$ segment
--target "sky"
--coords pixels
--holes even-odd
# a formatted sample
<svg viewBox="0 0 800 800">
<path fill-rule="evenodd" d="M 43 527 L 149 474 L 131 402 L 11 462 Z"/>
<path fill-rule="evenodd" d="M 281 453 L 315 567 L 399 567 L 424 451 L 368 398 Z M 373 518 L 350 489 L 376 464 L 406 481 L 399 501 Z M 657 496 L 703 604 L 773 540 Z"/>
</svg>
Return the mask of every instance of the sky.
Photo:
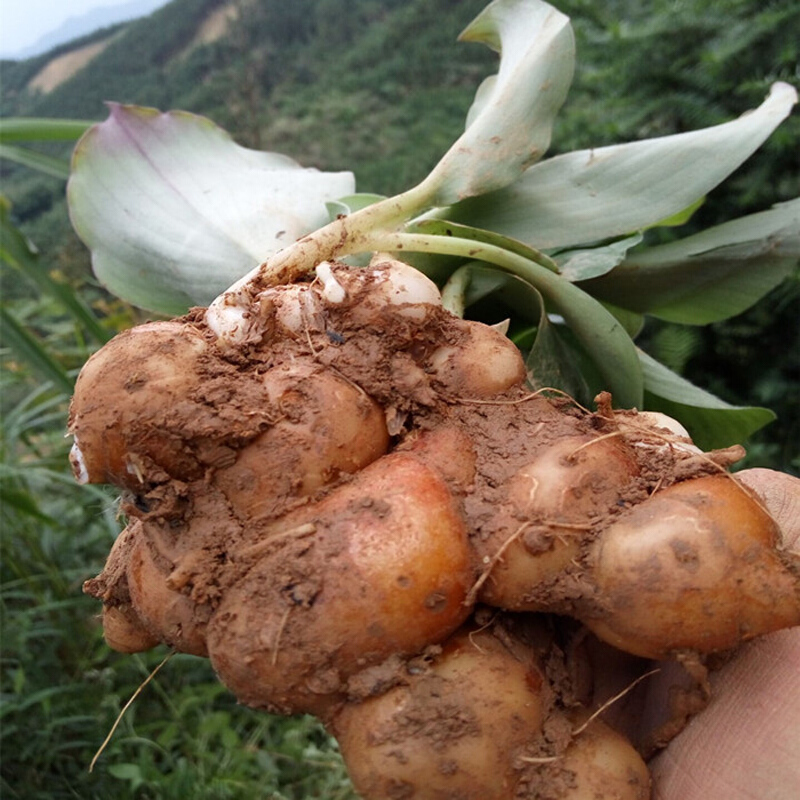
<svg viewBox="0 0 800 800">
<path fill-rule="evenodd" d="M 0 0 L 0 54 L 12 54 L 35 43 L 43 36 L 58 28 L 70 17 L 78 17 L 91 10 L 128 4 L 128 0 Z"/>
</svg>

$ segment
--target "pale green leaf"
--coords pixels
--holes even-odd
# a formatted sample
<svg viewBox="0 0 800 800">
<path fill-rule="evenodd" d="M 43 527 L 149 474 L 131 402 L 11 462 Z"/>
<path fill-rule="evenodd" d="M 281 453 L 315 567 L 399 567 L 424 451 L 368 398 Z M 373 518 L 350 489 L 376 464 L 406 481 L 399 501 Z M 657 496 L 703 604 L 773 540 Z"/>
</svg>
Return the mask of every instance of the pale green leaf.
<svg viewBox="0 0 800 800">
<path fill-rule="evenodd" d="M 676 213 L 672 214 L 666 218 L 652 224 L 647 228 L 668 227 L 678 227 L 687 223 L 698 209 L 704 205 L 706 197 L 702 196 L 692 203 L 687 207 Z"/>
<path fill-rule="evenodd" d="M 679 420 L 686 428 L 697 445 L 706 450 L 728 446 L 742 442 L 753 433 L 776 418 L 775 414 L 767 409 L 756 407 L 741 407 L 731 405 L 698 387 L 670 370 L 639 349 L 645 385 L 645 407 L 665 413 Z"/>
<path fill-rule="evenodd" d="M 467 119 L 467 129 L 445 155 L 425 182 L 435 193 L 435 204 L 444 205 L 504 186 L 518 178 L 526 168 L 540 159 L 549 147 L 554 119 L 566 96 L 573 77 L 575 53 L 574 37 L 567 17 L 540 0 L 494 0 L 462 33 L 461 40 L 483 43 L 501 53 L 500 70 L 481 85 Z"/>
<path fill-rule="evenodd" d="M 644 315 L 638 313 L 615 305 L 607 302 L 602 302 L 603 306 L 612 314 L 623 327 L 631 339 L 635 339 L 641 332 L 645 321 Z"/>
<path fill-rule="evenodd" d="M 763 103 L 757 108 L 728 123 L 696 131 L 613 146 L 574 152 L 548 159 L 530 168 L 512 185 L 460 203 L 447 211 L 448 218 L 478 227 L 491 229 L 541 249 L 561 248 L 603 240 L 646 228 L 684 210 L 715 187 L 751 155 L 786 117 L 797 100 L 797 91 L 787 83 L 776 83 Z"/>
<path fill-rule="evenodd" d="M 244 149 L 207 119 L 183 112 L 161 113 L 153 109 L 112 104 L 109 120 L 91 129 L 77 145 L 68 190 L 70 213 L 77 233 L 92 251 L 92 263 L 98 277 L 113 293 L 141 307 L 165 313 L 181 313 L 192 305 L 205 305 L 265 258 L 329 221 L 326 203 L 354 191 L 354 179 L 350 173 L 326 173 L 304 168 L 285 156 Z"/>
<path fill-rule="evenodd" d="M 617 269 L 583 286 L 595 296 L 640 313 L 648 313 L 670 321 L 688 324 L 705 324 L 730 317 L 745 310 L 789 275 L 800 260 L 800 199 L 777 205 L 770 210 L 728 222 L 682 240 L 632 253 Z"/>
<path fill-rule="evenodd" d="M 559 331 L 559 327 L 548 318 L 542 296 L 537 292 L 540 309 L 540 314 L 534 340 L 525 360 L 528 384 L 536 391 L 547 388 L 561 390 L 580 403 L 585 404 L 590 403 L 593 393 L 588 384 L 585 366 L 578 354 Z"/>
<path fill-rule="evenodd" d="M 368 193 L 357 193 L 331 201 L 326 204 L 331 221 L 342 215 L 348 215 L 374 204 L 384 199 L 386 196 Z"/>
<path fill-rule="evenodd" d="M 567 280 L 574 282 L 586 280 L 604 275 L 616 267 L 624 260 L 628 250 L 640 243 L 643 238 L 641 234 L 636 234 L 606 245 L 594 248 L 567 251 L 560 253 L 554 258 L 559 267 L 559 273 Z"/>
</svg>

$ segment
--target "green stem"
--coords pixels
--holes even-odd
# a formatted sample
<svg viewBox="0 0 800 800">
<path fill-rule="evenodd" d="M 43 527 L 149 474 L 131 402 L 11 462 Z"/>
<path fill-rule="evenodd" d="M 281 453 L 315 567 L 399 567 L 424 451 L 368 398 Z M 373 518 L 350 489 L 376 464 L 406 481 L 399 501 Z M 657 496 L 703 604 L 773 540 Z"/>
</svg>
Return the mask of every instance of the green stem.
<svg viewBox="0 0 800 800">
<path fill-rule="evenodd" d="M 383 230 L 385 231 L 372 231 L 351 247 L 346 242 L 338 255 L 345 255 L 368 251 L 384 251 L 400 253 L 404 251 L 456 256 L 471 260 L 478 260 L 493 264 L 528 280 L 542 290 L 539 282 L 554 288 L 568 283 L 547 267 L 496 245 L 459 237 L 434 235 Z"/>
<path fill-rule="evenodd" d="M 528 259 L 546 268 L 555 273 L 559 273 L 559 268 L 555 261 L 542 252 L 520 241 L 489 230 L 480 229 L 455 223 L 427 214 L 422 217 L 418 218 L 407 226 L 406 232 L 427 235 L 443 236 L 480 242 L 484 244 L 495 246 Z M 447 208 L 435 210 L 444 214 L 448 212 Z"/>
</svg>

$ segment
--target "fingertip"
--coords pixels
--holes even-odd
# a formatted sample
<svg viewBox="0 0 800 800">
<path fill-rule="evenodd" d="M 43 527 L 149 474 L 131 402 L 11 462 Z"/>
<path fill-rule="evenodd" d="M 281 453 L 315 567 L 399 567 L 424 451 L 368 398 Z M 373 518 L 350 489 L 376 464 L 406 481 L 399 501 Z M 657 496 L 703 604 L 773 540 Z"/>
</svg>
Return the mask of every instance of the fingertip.
<svg viewBox="0 0 800 800">
<path fill-rule="evenodd" d="M 800 550 L 800 479 L 788 474 L 764 468 L 752 468 L 736 473 L 736 477 L 749 488 L 754 491 L 781 529 L 785 548 L 796 551 Z"/>
</svg>

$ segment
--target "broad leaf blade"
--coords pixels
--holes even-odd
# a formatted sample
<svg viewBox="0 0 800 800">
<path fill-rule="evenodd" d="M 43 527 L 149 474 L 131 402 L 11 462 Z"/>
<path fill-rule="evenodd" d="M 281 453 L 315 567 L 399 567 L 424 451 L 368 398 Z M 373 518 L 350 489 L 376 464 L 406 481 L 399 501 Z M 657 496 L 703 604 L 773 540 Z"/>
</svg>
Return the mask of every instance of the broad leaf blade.
<svg viewBox="0 0 800 800">
<path fill-rule="evenodd" d="M 738 444 L 762 427 L 775 419 L 775 414 L 767 409 L 755 407 L 740 407 L 731 405 L 698 387 L 670 370 L 639 349 L 645 385 L 645 407 L 665 413 L 679 420 L 687 429 L 697 445 L 706 450 Z"/>
<path fill-rule="evenodd" d="M 533 166 L 515 183 L 497 191 L 465 201 L 448 210 L 447 218 L 479 227 L 491 229 L 540 249 L 561 248 L 603 240 L 646 228 L 684 210 L 715 187 L 751 155 L 786 117 L 797 100 L 797 91 L 787 83 L 776 83 L 761 106 L 733 121 L 697 131 L 602 148 L 574 152 L 552 158 Z"/>
<path fill-rule="evenodd" d="M 354 179 L 350 173 L 326 173 L 304 168 L 285 156 L 248 150 L 234 143 L 225 132 L 206 119 L 183 112 L 160 113 L 156 110 L 113 104 L 108 121 L 91 129 L 77 145 L 68 190 L 70 213 L 77 233 L 92 251 L 93 266 L 99 279 L 115 294 L 139 306 L 164 313 L 181 313 L 194 304 L 207 304 L 260 261 L 329 221 L 326 203 L 354 191 Z"/>
<path fill-rule="evenodd" d="M 435 191 L 435 204 L 445 205 L 504 186 L 517 179 L 527 167 L 541 158 L 549 147 L 554 119 L 565 98 L 572 80 L 575 54 L 574 39 L 568 18 L 546 3 L 535 0 L 494 0 L 461 35 L 462 40 L 484 43 L 501 53 L 499 72 L 482 83 L 468 117 L 466 130 L 445 155 L 425 182 Z"/>
<path fill-rule="evenodd" d="M 641 332 L 645 323 L 645 319 L 643 315 L 636 312 L 625 309 L 607 302 L 603 302 L 603 306 L 612 314 L 623 327 L 633 341 Z"/>
<path fill-rule="evenodd" d="M 678 227 L 687 223 L 698 209 L 704 205 L 706 197 L 702 196 L 692 203 L 686 208 L 672 215 L 649 226 L 649 228 L 666 227 Z"/>
<path fill-rule="evenodd" d="M 741 313 L 778 284 L 795 269 L 800 261 L 800 199 L 777 205 L 770 210 L 728 222 L 682 240 L 632 253 L 620 266 L 601 278 L 586 283 L 584 287 L 593 295 L 637 312 L 651 314 L 669 321 L 687 324 L 706 324 Z"/>
</svg>

